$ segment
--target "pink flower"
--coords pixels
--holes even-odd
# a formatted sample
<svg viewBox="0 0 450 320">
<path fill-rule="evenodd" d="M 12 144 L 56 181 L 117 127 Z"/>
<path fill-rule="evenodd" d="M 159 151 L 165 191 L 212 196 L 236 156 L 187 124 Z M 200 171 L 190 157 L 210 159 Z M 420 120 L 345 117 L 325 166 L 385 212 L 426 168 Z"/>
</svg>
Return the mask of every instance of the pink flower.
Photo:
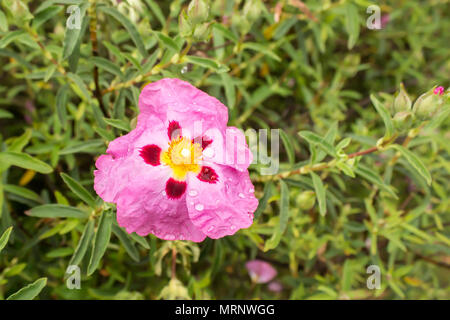
<svg viewBox="0 0 450 320">
<path fill-rule="evenodd" d="M 444 88 L 443 86 L 439 86 L 435 88 L 433 92 L 436 95 L 442 95 L 444 92 Z"/>
<path fill-rule="evenodd" d="M 257 283 L 266 283 L 270 281 L 277 275 L 277 271 L 268 263 L 264 261 L 255 259 L 257 260 L 251 260 L 246 263 L 246 267 L 252 280 L 253 281 Z"/>
<path fill-rule="evenodd" d="M 281 283 L 277 281 L 273 281 L 268 284 L 268 288 L 270 291 L 278 293 L 282 291 L 283 289 L 283 287 Z"/>
<path fill-rule="evenodd" d="M 104 201 L 117 203 L 117 222 L 129 233 L 135 232 L 143 236 L 151 233 L 164 240 L 191 240 L 197 242 L 203 241 L 206 236 L 215 239 L 234 234 L 238 229 L 247 228 L 252 224 L 254 212 L 258 204 L 247 168 L 252 161 L 252 155 L 246 143 L 244 134 L 236 128 L 227 127 L 228 115 L 227 107 L 214 98 L 199 90 L 188 83 L 177 79 L 163 79 L 145 86 L 139 97 L 139 114 L 136 128 L 127 134 L 116 139 L 109 144 L 106 155 L 100 156 L 96 162 L 94 189 Z"/>
</svg>

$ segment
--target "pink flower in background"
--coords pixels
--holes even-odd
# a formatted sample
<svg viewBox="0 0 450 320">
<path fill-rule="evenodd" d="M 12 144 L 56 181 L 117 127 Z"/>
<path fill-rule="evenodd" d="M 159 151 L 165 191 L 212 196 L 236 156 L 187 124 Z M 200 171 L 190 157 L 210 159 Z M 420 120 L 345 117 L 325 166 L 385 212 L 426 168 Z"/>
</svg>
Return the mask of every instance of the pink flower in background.
<svg viewBox="0 0 450 320">
<path fill-rule="evenodd" d="M 147 85 L 142 91 L 139 98 L 139 114 L 136 128 L 127 134 L 114 140 L 109 144 L 106 155 L 100 156 L 96 162 L 94 189 L 104 201 L 117 203 L 117 222 L 130 233 L 134 232 L 143 236 L 151 233 L 164 240 L 190 240 L 198 242 L 203 241 L 206 236 L 215 239 L 234 234 L 237 230 L 248 227 L 252 224 L 254 212 L 258 204 L 247 168 L 252 161 L 252 155 L 246 143 L 244 134 L 240 130 L 227 126 L 228 110 L 222 103 L 184 81 L 177 79 L 164 79 Z"/>
<path fill-rule="evenodd" d="M 439 86 L 435 88 L 433 92 L 436 95 L 442 95 L 444 92 L 444 88 L 443 86 Z"/>
<path fill-rule="evenodd" d="M 246 267 L 252 280 L 253 281 L 257 283 L 266 283 L 270 281 L 277 275 L 277 271 L 268 263 L 264 261 L 260 260 L 251 260 L 246 263 Z"/>
<path fill-rule="evenodd" d="M 268 288 L 270 291 L 278 293 L 282 291 L 283 289 L 283 287 L 281 283 L 277 281 L 273 281 L 268 284 Z"/>
</svg>

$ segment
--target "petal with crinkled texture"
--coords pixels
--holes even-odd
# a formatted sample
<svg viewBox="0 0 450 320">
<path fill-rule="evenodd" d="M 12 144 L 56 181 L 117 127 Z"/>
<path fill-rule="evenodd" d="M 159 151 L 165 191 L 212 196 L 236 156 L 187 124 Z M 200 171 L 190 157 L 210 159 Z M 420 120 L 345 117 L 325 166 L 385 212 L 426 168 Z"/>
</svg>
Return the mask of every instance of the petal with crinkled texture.
<svg viewBox="0 0 450 320">
<path fill-rule="evenodd" d="M 166 240 L 190 240 L 196 242 L 200 242 L 204 240 L 206 235 L 193 225 L 188 215 L 185 196 L 175 200 L 168 199 L 164 191 L 166 181 L 159 179 L 158 183 L 151 185 L 146 185 L 142 183 L 128 187 L 119 195 L 117 203 L 117 220 L 120 226 L 124 227 L 128 233 L 135 232 L 143 237 L 151 233 L 160 238 Z"/>
<path fill-rule="evenodd" d="M 254 195 L 254 189 L 247 171 L 241 172 L 228 166 L 216 165 L 211 166 L 215 171 L 219 180 L 215 183 L 208 183 L 201 180 L 196 176 L 190 176 L 188 181 L 187 194 L 187 204 L 190 217 L 194 225 L 209 237 L 215 239 L 234 234 L 238 230 L 242 228 L 247 228 L 252 224 L 253 218 L 253 213 L 256 209 L 258 202 Z"/>
</svg>

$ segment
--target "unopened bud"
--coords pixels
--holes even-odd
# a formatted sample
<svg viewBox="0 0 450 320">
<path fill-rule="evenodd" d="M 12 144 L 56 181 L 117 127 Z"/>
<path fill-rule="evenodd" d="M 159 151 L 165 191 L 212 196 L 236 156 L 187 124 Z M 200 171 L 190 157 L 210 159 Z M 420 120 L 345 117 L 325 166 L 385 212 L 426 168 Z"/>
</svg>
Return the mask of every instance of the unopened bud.
<svg viewBox="0 0 450 320">
<path fill-rule="evenodd" d="M 435 90 L 430 90 L 419 97 L 415 102 L 413 107 L 413 111 L 416 116 L 420 119 L 425 120 L 423 119 L 428 119 L 434 115 L 439 108 L 443 101 L 442 97 L 440 95 L 433 92 Z"/>
<path fill-rule="evenodd" d="M 316 196 L 314 191 L 309 190 L 301 193 L 297 196 L 296 201 L 299 208 L 303 210 L 307 210 L 311 209 L 314 205 L 315 204 Z"/>
<path fill-rule="evenodd" d="M 194 25 L 196 24 L 205 22 L 208 18 L 209 17 L 210 5 L 208 0 L 192 0 L 189 5 L 188 8 L 188 16 L 190 20 L 190 22 Z"/>
<path fill-rule="evenodd" d="M 202 23 L 204 24 L 197 25 L 195 28 L 193 36 L 195 40 L 200 41 L 205 41 L 209 39 L 211 35 L 211 24 L 209 23 Z"/>
<path fill-rule="evenodd" d="M 399 131 L 403 131 L 408 129 L 411 127 L 413 119 L 413 113 L 409 111 L 400 111 L 402 112 L 397 112 L 393 118 L 393 123 L 395 128 Z"/>
<path fill-rule="evenodd" d="M 406 111 L 410 111 L 412 103 L 404 87 L 403 83 L 400 84 L 400 89 L 395 98 L 393 105 L 395 114 L 396 113 Z"/>
<path fill-rule="evenodd" d="M 30 12 L 28 8 L 28 5 L 24 4 L 21 0 L 3 0 L 2 3 L 3 7 L 10 13 L 13 18 L 14 16 L 14 21 L 16 21 L 22 23 L 26 22 L 30 20 L 34 17 Z"/>
<path fill-rule="evenodd" d="M 261 16 L 262 6 L 261 0 L 247 0 L 243 8 L 243 15 L 245 16 L 248 21 L 252 22 L 256 20 Z"/>
<path fill-rule="evenodd" d="M 192 36 L 193 32 L 193 27 L 188 18 L 187 14 L 184 9 L 180 14 L 179 17 L 179 26 L 178 24 L 180 35 L 183 37 L 187 37 Z"/>
</svg>

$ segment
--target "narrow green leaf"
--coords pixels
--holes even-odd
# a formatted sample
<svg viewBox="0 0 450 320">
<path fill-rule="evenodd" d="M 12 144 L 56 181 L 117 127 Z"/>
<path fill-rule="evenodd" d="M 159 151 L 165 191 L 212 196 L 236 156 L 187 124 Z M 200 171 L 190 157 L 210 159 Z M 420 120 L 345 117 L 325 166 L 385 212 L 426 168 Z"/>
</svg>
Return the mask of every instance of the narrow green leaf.
<svg viewBox="0 0 450 320">
<path fill-rule="evenodd" d="M 118 66 L 112 62 L 104 58 L 100 57 L 91 57 L 90 60 L 91 61 L 100 68 L 105 70 L 119 77 L 119 78 L 123 78 L 123 74 L 119 66 Z"/>
<path fill-rule="evenodd" d="M 119 119 L 115 119 L 103 118 L 106 123 L 116 128 L 124 131 L 129 132 L 131 129 L 129 122 L 124 120 Z"/>
<path fill-rule="evenodd" d="M 36 14 L 34 20 L 33 18 L 32 27 L 35 29 L 39 28 L 40 26 L 50 19 L 58 14 L 63 8 L 62 6 L 50 6 Z"/>
<path fill-rule="evenodd" d="M 68 28 L 66 27 L 63 43 L 63 51 L 62 58 L 65 60 L 70 57 L 74 50 L 79 40 L 82 35 L 82 29 L 84 28 L 77 29 L 79 28 Z M 80 19 L 83 20 L 84 18 L 87 6 L 85 5 L 84 5 L 80 7 Z"/>
<path fill-rule="evenodd" d="M 268 201 L 272 194 L 272 182 L 270 181 L 265 184 L 264 189 L 263 197 L 259 200 L 258 206 L 254 214 L 254 220 L 257 220 L 258 218 L 265 209 L 267 205 Z"/>
<path fill-rule="evenodd" d="M 236 43 L 239 42 L 239 39 L 230 29 L 219 23 L 214 23 L 212 27 L 222 34 L 222 36 Z"/>
<path fill-rule="evenodd" d="M 9 165 L 13 165 L 19 167 L 36 171 L 40 173 L 47 174 L 52 172 L 54 169 L 44 162 L 40 160 L 36 159 L 25 153 L 14 152 L 10 152 L 0 152 L 0 163 L 5 163 Z"/>
<path fill-rule="evenodd" d="M 232 80 L 231 76 L 226 73 L 221 73 L 220 76 L 222 80 L 224 86 L 226 98 L 227 100 L 227 105 L 230 110 L 234 108 L 236 100 L 236 93 L 235 86 Z"/>
<path fill-rule="evenodd" d="M 333 146 L 335 141 L 338 130 L 338 126 L 336 121 L 335 123 L 333 123 L 327 132 L 324 137 L 324 141 L 329 144 Z M 315 160 L 315 162 L 320 162 L 325 158 L 327 153 L 321 149 L 322 150 L 318 150 Z"/>
<path fill-rule="evenodd" d="M 0 109 L 0 119 L 10 119 L 14 117 L 14 115 L 8 111 Z"/>
<path fill-rule="evenodd" d="M 158 40 L 163 43 L 164 46 L 173 50 L 177 53 L 180 52 L 181 49 L 177 42 L 168 36 L 162 33 L 163 32 L 154 31 L 153 33 L 157 36 Z"/>
<path fill-rule="evenodd" d="M 65 205 L 57 204 L 46 204 L 44 205 L 38 206 L 26 211 L 27 215 L 35 217 L 48 218 L 81 218 L 79 219 L 87 218 L 90 214 L 77 208 Z"/>
<path fill-rule="evenodd" d="M 6 245 L 8 241 L 13 228 L 12 226 L 5 230 L 5 231 L 0 238 L 0 253 Z"/>
<path fill-rule="evenodd" d="M 56 108 L 57 114 L 63 128 L 65 127 L 67 120 L 67 112 L 68 92 L 68 85 L 61 86 L 58 90 L 56 97 Z"/>
<path fill-rule="evenodd" d="M 264 251 L 268 251 L 277 247 L 281 239 L 281 237 L 285 230 L 286 229 L 289 216 L 289 190 L 287 184 L 282 180 L 280 180 L 281 195 L 280 204 L 280 216 L 278 225 L 275 230 L 274 233 L 270 239 L 265 242 Z"/>
<path fill-rule="evenodd" d="M 385 135 L 386 138 L 390 138 L 394 132 L 394 128 L 392 123 L 390 114 L 386 107 L 372 94 L 371 93 L 370 98 L 374 106 L 381 117 L 384 123 L 385 127 L 386 130 Z"/>
<path fill-rule="evenodd" d="M 379 187 L 382 191 L 384 191 L 389 194 L 393 197 L 397 199 L 398 199 L 398 197 L 391 187 L 385 184 L 379 174 L 370 168 L 366 166 L 361 163 L 359 163 L 357 167 L 354 170 L 356 174 L 360 176 Z"/>
<path fill-rule="evenodd" d="M 91 95 L 85 84 L 81 78 L 76 74 L 69 72 L 68 74 L 67 72 L 67 77 L 72 80 L 73 83 L 80 92 L 82 96 L 79 97 L 88 102 L 90 99 Z"/>
<path fill-rule="evenodd" d="M 104 147 L 104 142 L 101 140 L 87 140 L 85 141 L 78 141 L 73 143 L 62 149 L 59 153 L 60 155 L 64 155 L 82 152 L 94 152 L 99 150 Z"/>
<path fill-rule="evenodd" d="M 146 249 L 150 249 L 150 246 L 147 241 L 144 237 L 139 235 L 135 233 L 133 233 L 130 235 L 133 240 Z"/>
<path fill-rule="evenodd" d="M 359 37 L 360 29 L 360 23 L 358 10 L 357 6 L 351 3 L 347 3 L 346 8 L 346 30 L 349 35 L 348 44 L 347 42 L 348 49 L 352 49 L 356 43 Z"/>
<path fill-rule="evenodd" d="M 28 128 L 30 129 L 26 129 L 24 133 L 20 136 L 14 139 L 10 146 L 8 147 L 8 151 L 13 152 L 22 152 L 23 148 L 28 144 L 31 138 L 32 134 L 32 129 Z"/>
<path fill-rule="evenodd" d="M 158 4 L 155 1 L 151 0 L 146 0 L 147 3 L 151 9 L 153 13 L 156 17 L 162 26 L 164 27 L 166 23 L 166 20 L 164 15 Z"/>
<path fill-rule="evenodd" d="M 280 129 L 280 136 L 284 146 L 287 153 L 288 158 L 289 162 L 291 165 L 294 164 L 295 160 L 295 155 L 294 148 L 292 142 L 290 138 L 284 131 L 285 130 Z"/>
<path fill-rule="evenodd" d="M 0 31 L 5 32 L 9 31 L 8 30 L 8 24 L 6 16 L 2 10 L 0 10 Z"/>
<path fill-rule="evenodd" d="M 90 275 L 96 270 L 105 252 L 110 240 L 112 223 L 113 221 L 113 214 L 111 211 L 107 211 L 102 214 L 99 222 L 97 231 L 95 235 L 92 253 L 89 264 L 87 274 Z"/>
<path fill-rule="evenodd" d="M 64 181 L 69 188 L 82 200 L 86 203 L 92 208 L 96 208 L 95 198 L 77 181 L 68 175 L 64 173 L 61 173 L 61 176 Z"/>
<path fill-rule="evenodd" d="M 322 216 L 326 215 L 327 210 L 326 203 L 326 190 L 321 179 L 318 175 L 313 172 L 309 172 L 312 178 L 313 184 L 318 202 L 319 206 L 319 211 Z"/>
<path fill-rule="evenodd" d="M 98 8 L 99 10 L 114 18 L 123 25 L 130 35 L 132 40 L 138 49 L 142 57 L 147 57 L 147 52 L 143 42 L 141 36 L 133 23 L 124 15 L 114 8 L 110 7 L 103 6 Z"/>
<path fill-rule="evenodd" d="M 41 278 L 21 289 L 7 298 L 7 300 L 33 300 L 42 290 L 46 285 L 47 283 L 47 278 Z"/>
<path fill-rule="evenodd" d="M 133 243 L 133 242 L 128 234 L 122 228 L 115 224 L 113 224 L 112 227 L 112 232 L 118 237 L 120 241 L 123 245 L 125 249 L 128 254 L 134 261 L 139 262 L 140 259 L 138 250 L 136 248 Z"/>
<path fill-rule="evenodd" d="M 10 184 L 7 184 L 3 186 L 5 192 L 6 192 L 22 197 L 26 199 L 32 200 L 37 202 L 41 202 L 42 200 L 38 194 L 24 187 L 14 185 Z"/>
<path fill-rule="evenodd" d="M 334 147 L 327 141 L 325 139 L 310 131 L 300 131 L 298 134 L 303 138 L 309 142 L 310 144 L 318 146 L 320 148 L 328 154 L 334 157 L 337 157 L 336 151 Z"/>
<path fill-rule="evenodd" d="M 432 178 L 428 170 L 419 157 L 409 150 L 400 145 L 394 144 L 389 146 L 389 148 L 392 148 L 400 152 L 401 154 L 408 162 L 417 172 L 418 174 L 424 178 L 428 185 L 431 185 L 432 179 Z"/>
<path fill-rule="evenodd" d="M 76 248 L 71 259 L 69 263 L 69 265 L 79 265 L 85 255 L 94 235 L 94 220 L 90 219 L 87 223 L 84 229 Z"/>
<path fill-rule="evenodd" d="M 274 53 L 274 51 L 270 49 L 268 45 L 266 45 L 258 43 L 249 42 L 245 42 L 242 46 L 242 49 L 249 49 L 258 52 L 260 52 L 276 61 L 280 62 L 282 60 L 281 59 L 278 55 Z"/>
<path fill-rule="evenodd" d="M 220 63 L 212 59 L 194 56 L 185 56 L 184 59 L 186 61 L 193 64 L 198 65 L 205 68 L 211 69 L 216 72 L 219 73 L 226 72 L 230 69 L 227 66 Z"/>
</svg>

